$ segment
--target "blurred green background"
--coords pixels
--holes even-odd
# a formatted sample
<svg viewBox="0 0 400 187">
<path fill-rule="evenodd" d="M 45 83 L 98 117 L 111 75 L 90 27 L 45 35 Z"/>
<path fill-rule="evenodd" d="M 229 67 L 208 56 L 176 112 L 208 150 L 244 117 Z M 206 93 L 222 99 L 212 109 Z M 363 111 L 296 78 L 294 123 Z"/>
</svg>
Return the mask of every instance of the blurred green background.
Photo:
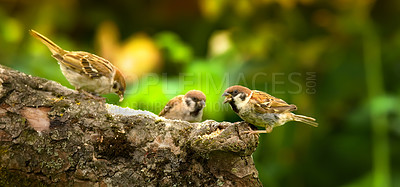
<svg viewBox="0 0 400 187">
<path fill-rule="evenodd" d="M 265 91 L 299 107 L 297 113 L 315 117 L 321 126 L 317 128 L 294 122 L 274 129 L 273 134 L 261 134 L 259 146 L 253 156 L 262 182 L 266 186 L 400 186 L 400 89 L 399 85 L 400 75 L 400 1 L 348 0 L 323 1 L 311 0 L 201 0 L 101 1 L 53 0 L 24 1 L 0 0 L 0 63 L 26 73 L 56 81 L 71 88 L 47 48 L 28 34 L 28 29 L 34 29 L 50 38 L 66 50 L 80 50 L 95 53 L 108 59 L 123 70 L 128 80 L 128 88 L 124 102 L 118 104 L 116 95 L 107 95 L 108 102 L 137 109 L 148 110 L 157 114 L 170 98 L 193 89 L 201 90 L 208 96 L 204 119 L 235 122 L 240 120 L 228 106 L 223 104 L 221 94 L 229 85 L 239 84 L 255 89 Z"/>
</svg>

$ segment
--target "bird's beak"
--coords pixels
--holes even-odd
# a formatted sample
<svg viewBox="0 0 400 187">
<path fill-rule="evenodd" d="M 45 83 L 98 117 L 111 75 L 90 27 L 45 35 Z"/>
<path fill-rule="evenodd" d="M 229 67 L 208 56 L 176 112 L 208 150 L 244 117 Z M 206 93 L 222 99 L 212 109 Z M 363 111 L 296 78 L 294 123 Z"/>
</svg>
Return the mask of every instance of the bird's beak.
<svg viewBox="0 0 400 187">
<path fill-rule="evenodd" d="M 116 92 L 120 99 L 119 98 L 119 102 L 122 102 L 124 98 L 124 93 L 120 91 L 118 91 Z"/>
<path fill-rule="evenodd" d="M 205 106 L 205 101 L 197 101 L 195 107 L 195 108 L 200 110 L 204 108 Z"/>
<path fill-rule="evenodd" d="M 224 103 L 223 101 L 224 104 L 228 102 L 232 101 L 232 95 L 226 92 L 221 96 L 225 96 Z"/>
<path fill-rule="evenodd" d="M 203 101 L 199 101 L 198 104 L 203 107 L 205 107 L 205 101 L 201 100 Z"/>
</svg>

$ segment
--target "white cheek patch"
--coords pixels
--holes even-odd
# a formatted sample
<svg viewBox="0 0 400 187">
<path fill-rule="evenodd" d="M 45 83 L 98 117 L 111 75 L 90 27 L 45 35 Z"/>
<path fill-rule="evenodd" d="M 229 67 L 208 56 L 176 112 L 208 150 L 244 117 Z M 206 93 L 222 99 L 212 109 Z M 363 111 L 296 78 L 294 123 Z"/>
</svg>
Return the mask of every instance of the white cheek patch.
<svg viewBox="0 0 400 187">
<path fill-rule="evenodd" d="M 240 109 L 246 105 L 249 101 L 252 96 L 253 92 L 251 92 L 250 96 L 246 97 L 244 101 L 242 101 L 242 98 L 241 100 L 240 95 L 237 95 L 237 96 L 233 98 L 238 109 Z"/>
<path fill-rule="evenodd" d="M 190 108 L 194 108 L 195 102 L 194 103 L 191 99 L 187 99 L 185 100 L 184 98 L 184 102 L 186 106 Z"/>
</svg>

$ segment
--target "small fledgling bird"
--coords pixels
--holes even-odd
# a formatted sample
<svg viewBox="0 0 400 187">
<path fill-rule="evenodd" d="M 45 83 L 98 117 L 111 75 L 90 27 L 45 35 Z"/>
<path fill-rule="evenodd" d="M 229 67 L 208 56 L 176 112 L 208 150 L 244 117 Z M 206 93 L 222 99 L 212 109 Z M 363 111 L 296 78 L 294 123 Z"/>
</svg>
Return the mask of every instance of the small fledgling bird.
<svg viewBox="0 0 400 187">
<path fill-rule="evenodd" d="M 265 128 L 265 130 L 249 131 L 247 132 L 254 133 L 268 133 L 272 132 L 273 128 L 284 124 L 289 121 L 296 121 L 308 124 L 317 127 L 319 123 L 316 123 L 314 118 L 309 117 L 295 114 L 291 112 L 297 110 L 296 106 L 292 104 L 288 104 L 283 100 L 272 96 L 264 92 L 249 89 L 240 85 L 232 86 L 227 88 L 223 94 L 225 97 L 224 103 L 229 103 L 231 107 L 241 118 L 247 122 L 256 126 Z"/>
<path fill-rule="evenodd" d="M 204 106 L 205 108 L 206 97 L 203 92 L 196 90 L 192 90 L 183 95 L 179 95 L 173 98 L 168 102 L 164 108 L 158 115 L 169 119 L 177 119 L 186 121 L 191 122 L 199 122 L 202 120 L 203 110 Z"/>
<path fill-rule="evenodd" d="M 48 38 L 33 30 L 30 30 L 30 34 L 39 40 L 48 47 L 51 52 L 53 57 L 58 61 L 63 74 L 70 83 L 70 84 L 74 86 L 76 90 L 81 90 L 97 94 L 101 94 L 116 93 L 120 98 L 120 102 L 123 100 L 126 87 L 125 80 L 120 70 L 107 60 L 91 53 L 80 51 L 67 51 L 62 49 Z"/>
</svg>

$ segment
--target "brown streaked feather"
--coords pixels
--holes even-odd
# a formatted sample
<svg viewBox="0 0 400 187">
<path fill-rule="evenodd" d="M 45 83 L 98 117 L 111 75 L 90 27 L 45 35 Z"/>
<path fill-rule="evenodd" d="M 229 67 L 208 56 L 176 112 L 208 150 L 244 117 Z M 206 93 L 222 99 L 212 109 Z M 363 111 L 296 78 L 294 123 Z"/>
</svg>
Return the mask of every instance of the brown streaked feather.
<svg viewBox="0 0 400 187">
<path fill-rule="evenodd" d="M 274 97 L 264 92 L 253 90 L 253 94 L 252 97 L 251 102 L 255 102 L 254 105 L 257 112 L 262 113 L 281 113 L 289 111 L 293 111 L 298 110 L 296 106 L 292 104 L 291 105 L 287 104 L 284 100 Z"/>
<path fill-rule="evenodd" d="M 52 53 L 54 55 L 59 54 L 61 56 L 69 52 L 64 50 L 52 41 L 46 37 L 34 30 L 29 30 L 31 35 L 42 42 L 42 43 L 46 45 Z"/>
<path fill-rule="evenodd" d="M 87 53 L 84 58 L 90 63 L 93 68 L 93 69 L 97 70 L 98 73 L 102 75 L 107 74 L 109 74 L 113 71 L 114 67 L 111 62 L 103 58 L 93 54 Z M 92 63 L 96 61 L 98 62 L 100 61 L 103 63 Z"/>
<path fill-rule="evenodd" d="M 58 54 L 55 54 L 51 56 L 53 57 L 60 63 L 61 63 L 66 66 L 70 68 L 71 69 L 75 70 L 76 72 L 80 72 L 81 70 L 81 66 L 80 68 L 79 64 L 75 63 L 71 63 L 71 61 L 66 61 L 62 56 Z"/>
<path fill-rule="evenodd" d="M 112 76 L 113 66 L 109 61 L 105 59 L 87 52 L 78 51 L 76 52 L 72 52 L 65 54 L 60 62 L 64 64 L 66 66 L 80 73 L 84 72 L 83 73 L 91 78 L 97 78 L 103 76 Z M 98 61 L 102 61 L 104 63 L 97 63 Z"/>
<path fill-rule="evenodd" d="M 86 58 L 82 58 L 81 60 L 82 68 L 83 72 L 87 75 L 92 78 L 99 77 L 101 76 L 96 69 L 94 69 Z"/>
<path fill-rule="evenodd" d="M 109 61 L 103 58 L 93 54 L 87 52 L 79 51 L 73 51 L 69 52 L 64 50 L 48 38 L 33 30 L 30 30 L 30 34 L 39 40 L 47 46 L 52 53 L 54 58 L 64 65 L 72 70 L 76 71 L 78 73 L 83 73 L 91 78 L 97 78 L 103 76 L 107 76 L 111 78 L 114 67 Z M 103 63 L 97 63 L 101 61 Z"/>
<path fill-rule="evenodd" d="M 318 124 L 314 118 L 306 116 L 301 115 L 297 115 L 293 114 L 294 121 L 298 121 L 312 126 L 317 127 L 318 127 Z"/>
<path fill-rule="evenodd" d="M 173 107 L 181 103 L 182 103 L 182 97 L 185 97 L 182 95 L 178 95 L 180 96 L 177 96 L 172 99 L 167 103 L 163 109 L 159 114 L 159 116 L 163 116 L 169 112 Z"/>
</svg>

